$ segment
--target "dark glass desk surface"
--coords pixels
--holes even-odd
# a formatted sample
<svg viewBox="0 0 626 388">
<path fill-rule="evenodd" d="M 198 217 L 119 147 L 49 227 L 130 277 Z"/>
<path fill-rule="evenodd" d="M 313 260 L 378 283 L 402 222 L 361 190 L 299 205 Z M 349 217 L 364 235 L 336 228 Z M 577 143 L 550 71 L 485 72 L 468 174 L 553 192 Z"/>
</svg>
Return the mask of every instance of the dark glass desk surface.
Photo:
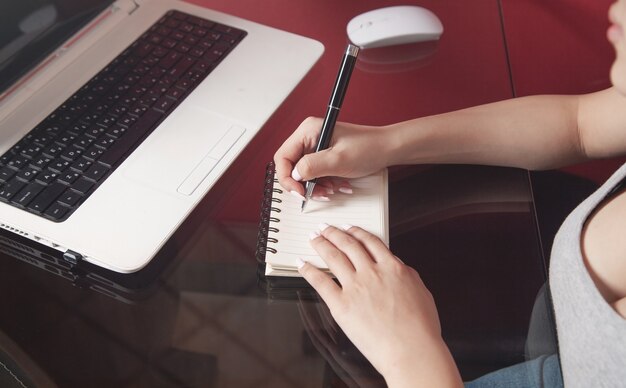
<svg viewBox="0 0 626 388">
<path fill-rule="evenodd" d="M 346 40 L 345 25 L 356 14 L 389 4 L 382 1 L 310 1 L 196 0 L 198 4 L 317 39 L 327 47 L 324 55 L 144 272 L 122 277 L 84 267 L 64 278 L 23 262 L 30 258 L 15 253 L 9 240 L 0 240 L 4 253 L 0 255 L 0 347 L 15 356 L 37 381 L 50 381 L 66 387 L 311 387 L 348 385 L 352 382 L 381 382 L 356 351 L 334 328 L 322 306 L 308 291 L 286 290 L 257 276 L 255 249 L 265 166 L 276 149 L 307 115 L 322 115 Z M 393 252 L 418 270 L 437 300 L 444 334 L 466 380 L 525 360 L 524 347 L 535 297 L 546 280 L 546 267 L 541 251 L 528 175 L 524 170 L 475 166 L 423 166 L 392 169 L 390 176 L 390 233 Z M 513 97 L 498 1 L 422 1 L 418 2 L 438 13 L 447 30 L 433 53 L 432 47 L 400 53 L 390 51 L 385 58 L 394 58 L 394 63 L 383 64 L 364 53 L 351 82 L 340 120 L 379 125 Z M 56 255 L 45 248 L 37 247 L 43 254 Z"/>
</svg>

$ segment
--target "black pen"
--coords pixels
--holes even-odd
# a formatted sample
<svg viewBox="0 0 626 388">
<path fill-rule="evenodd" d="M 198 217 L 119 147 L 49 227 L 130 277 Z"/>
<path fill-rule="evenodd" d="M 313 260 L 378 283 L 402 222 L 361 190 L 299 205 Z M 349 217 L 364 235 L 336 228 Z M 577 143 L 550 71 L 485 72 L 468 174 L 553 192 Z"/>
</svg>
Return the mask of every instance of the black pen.
<svg viewBox="0 0 626 388">
<path fill-rule="evenodd" d="M 359 48 L 353 44 L 348 44 L 342 60 L 338 75 L 330 98 L 326 114 L 323 123 L 315 152 L 319 152 L 328 148 L 330 144 L 333 132 L 339 113 L 348 85 L 349 81 L 357 59 Z M 303 211 L 308 201 L 311 197 L 316 183 L 316 178 L 306 182 L 305 189 L 305 198 L 302 203 L 301 212 Z"/>
</svg>

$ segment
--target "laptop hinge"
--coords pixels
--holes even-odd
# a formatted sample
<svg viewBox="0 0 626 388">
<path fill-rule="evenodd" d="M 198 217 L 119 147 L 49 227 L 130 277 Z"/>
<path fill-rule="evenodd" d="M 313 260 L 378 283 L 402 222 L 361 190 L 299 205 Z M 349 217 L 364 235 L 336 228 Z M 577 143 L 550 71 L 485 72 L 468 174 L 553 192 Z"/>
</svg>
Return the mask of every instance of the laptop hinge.
<svg viewBox="0 0 626 388">
<path fill-rule="evenodd" d="M 64 260 L 71 264 L 72 265 L 77 265 L 79 261 L 81 261 L 83 257 L 82 255 L 78 253 L 71 250 L 67 250 L 63 255 Z"/>
<path fill-rule="evenodd" d="M 140 6 L 137 1 L 138 0 L 133 0 L 132 2 L 134 6 L 129 12 L 129 15 L 132 15 Z"/>
<path fill-rule="evenodd" d="M 117 11 L 121 11 L 129 15 L 133 14 L 140 6 L 138 0 L 118 0 L 113 4 L 112 9 L 114 12 Z"/>
</svg>

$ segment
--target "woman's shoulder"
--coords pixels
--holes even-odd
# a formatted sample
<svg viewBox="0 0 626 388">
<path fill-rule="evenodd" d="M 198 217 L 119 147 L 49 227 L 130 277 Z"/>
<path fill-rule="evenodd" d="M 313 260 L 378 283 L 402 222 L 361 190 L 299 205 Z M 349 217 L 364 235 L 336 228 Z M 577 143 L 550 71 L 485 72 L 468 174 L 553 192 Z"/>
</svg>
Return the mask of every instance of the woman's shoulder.
<svg viewBox="0 0 626 388">
<path fill-rule="evenodd" d="M 581 237 L 581 245 L 584 263 L 597 288 L 607 302 L 613 306 L 622 316 L 626 318 L 626 188 L 605 200 L 591 213 L 586 222 Z"/>
</svg>

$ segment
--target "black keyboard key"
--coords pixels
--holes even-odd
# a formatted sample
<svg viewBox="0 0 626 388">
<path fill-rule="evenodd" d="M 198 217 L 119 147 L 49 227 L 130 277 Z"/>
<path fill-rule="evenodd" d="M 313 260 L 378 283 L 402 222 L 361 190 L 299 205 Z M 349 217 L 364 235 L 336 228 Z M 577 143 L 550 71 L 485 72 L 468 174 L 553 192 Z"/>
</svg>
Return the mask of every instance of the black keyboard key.
<svg viewBox="0 0 626 388">
<path fill-rule="evenodd" d="M 73 135 L 79 136 L 89 129 L 90 125 L 85 123 L 75 123 L 68 132 Z"/>
<path fill-rule="evenodd" d="M 212 63 L 209 62 L 204 60 L 200 60 L 196 62 L 194 66 L 194 69 L 204 73 L 208 72 L 212 67 L 213 66 Z"/>
<path fill-rule="evenodd" d="M 116 120 L 117 119 L 113 116 L 109 115 L 104 115 L 106 116 L 101 117 L 97 124 L 97 125 L 107 128 L 114 124 Z"/>
<path fill-rule="evenodd" d="M 63 183 L 70 184 L 74 183 L 74 182 L 80 178 L 81 174 L 77 172 L 70 171 L 62 174 L 58 177 L 58 180 Z"/>
<path fill-rule="evenodd" d="M 30 145 L 29 141 L 23 139 L 13 146 L 7 154 L 16 155 L 20 153 L 24 148 L 30 146 Z"/>
<path fill-rule="evenodd" d="M 161 84 L 156 84 L 158 85 L 155 85 L 149 90 L 147 94 L 151 94 L 158 97 L 162 96 L 165 93 L 169 90 L 169 87 Z"/>
<path fill-rule="evenodd" d="M 178 43 L 175 49 L 179 52 L 184 53 L 182 54 L 189 52 L 190 49 L 191 51 L 192 45 L 189 44 L 184 42 L 179 42 L 181 43 Z"/>
<path fill-rule="evenodd" d="M 83 151 L 83 150 L 74 146 L 73 146 L 66 148 L 66 149 L 61 155 L 61 157 L 70 161 L 74 161 L 75 160 L 82 155 Z"/>
<path fill-rule="evenodd" d="M 51 163 L 52 159 L 46 156 L 42 155 L 34 159 L 30 162 L 31 167 L 40 170 L 44 169 L 49 163 Z"/>
<path fill-rule="evenodd" d="M 59 220 L 63 218 L 68 211 L 69 209 L 66 207 L 58 203 L 55 203 L 49 207 L 45 212 L 44 214 L 49 217 L 55 220 Z"/>
<path fill-rule="evenodd" d="M 37 145 L 41 147 L 45 147 L 48 143 L 50 143 L 53 137 L 47 134 L 37 134 L 32 140 L 35 145 Z"/>
<path fill-rule="evenodd" d="M 43 154 L 48 156 L 52 158 L 56 157 L 62 153 L 64 149 L 65 148 L 59 145 L 54 145 L 49 147 L 43 151 Z"/>
<path fill-rule="evenodd" d="M 138 116 L 136 117 L 143 115 L 148 109 L 148 107 L 144 105 L 138 104 L 134 106 L 127 112 L 131 115 L 136 116 Z"/>
<path fill-rule="evenodd" d="M 0 180 L 1 182 L 5 182 L 11 179 L 16 173 L 17 172 L 13 169 L 6 167 L 5 167 L 0 170 Z"/>
<path fill-rule="evenodd" d="M 89 148 L 91 146 L 95 139 L 92 137 L 86 135 L 82 135 L 82 136 L 78 138 L 74 144 L 75 147 L 78 147 L 84 150 L 85 149 Z"/>
<path fill-rule="evenodd" d="M 39 182 L 45 185 L 49 184 L 53 182 L 58 178 L 59 174 L 50 170 L 46 170 L 41 172 L 37 175 L 35 179 Z"/>
<path fill-rule="evenodd" d="M 132 127 L 127 133 L 116 142 L 99 160 L 99 162 L 109 167 L 113 166 L 141 139 L 155 126 L 162 116 L 162 114 L 152 109 L 146 112 Z"/>
<path fill-rule="evenodd" d="M 67 147 L 71 145 L 76 139 L 76 134 L 73 134 L 69 132 L 67 132 L 60 136 L 60 137 L 56 138 L 56 143 L 64 147 Z"/>
<path fill-rule="evenodd" d="M 38 155 L 43 151 L 42 147 L 36 145 L 32 145 L 34 146 L 27 147 L 22 150 L 21 154 L 26 157 L 30 159 L 34 158 Z"/>
<path fill-rule="evenodd" d="M 0 199 L 6 200 L 10 200 L 14 196 L 26 186 L 26 183 L 20 181 L 15 178 L 4 185 L 0 187 Z"/>
<path fill-rule="evenodd" d="M 90 192 L 91 188 L 94 186 L 94 182 L 88 180 L 84 178 L 81 178 L 75 182 L 72 186 L 72 188 L 82 194 L 86 194 Z"/>
<path fill-rule="evenodd" d="M 36 212 L 41 213 L 45 211 L 66 189 L 66 186 L 59 183 L 55 183 L 44 188 L 41 192 L 28 206 L 29 209 Z"/>
<path fill-rule="evenodd" d="M 136 121 L 137 119 L 137 117 L 127 114 L 118 121 L 117 123 L 119 126 L 128 127 L 132 126 Z"/>
<path fill-rule="evenodd" d="M 97 113 L 89 113 L 87 114 L 82 116 L 80 120 L 85 123 L 90 124 L 95 124 L 95 122 L 99 119 L 100 115 Z"/>
<path fill-rule="evenodd" d="M 98 114 L 101 115 L 105 113 L 110 109 L 111 103 L 112 102 L 106 101 L 102 101 L 96 104 L 92 109 L 93 112 Z M 103 120 L 102 116 L 99 121 Z"/>
<path fill-rule="evenodd" d="M 39 172 L 40 171 L 32 168 L 27 168 L 20 171 L 16 174 L 16 177 L 28 182 L 32 181 L 38 174 Z"/>
<path fill-rule="evenodd" d="M 83 157 L 89 160 L 94 161 L 95 161 L 102 156 L 105 151 L 101 148 L 96 145 L 92 145 L 83 155 Z"/>
<path fill-rule="evenodd" d="M 164 113 L 169 111 L 176 103 L 176 100 L 173 99 L 166 96 L 165 96 L 161 98 L 153 105 L 153 108 L 159 111 Z"/>
<path fill-rule="evenodd" d="M 118 138 L 122 136 L 128 129 L 128 128 L 123 127 L 119 126 L 115 126 L 111 128 L 110 128 L 105 132 L 106 134 L 115 138 Z"/>
<path fill-rule="evenodd" d="M 84 177 L 93 180 L 97 182 L 98 181 L 104 177 L 109 170 L 109 168 L 105 167 L 105 166 L 98 163 L 97 163 L 93 165 L 84 173 Z"/>
<path fill-rule="evenodd" d="M 176 85 L 176 87 L 180 89 L 185 91 L 192 87 L 193 83 L 190 79 L 186 78 L 182 78 Z"/>
<path fill-rule="evenodd" d="M 93 138 L 97 138 L 106 131 L 106 128 L 101 127 L 97 126 L 91 126 L 85 133 L 85 135 Z"/>
<path fill-rule="evenodd" d="M 38 133 L 41 133 L 49 135 L 53 137 L 56 137 L 62 131 L 61 126 L 57 123 L 45 122 L 41 124 L 35 129 Z"/>
<path fill-rule="evenodd" d="M 134 55 L 140 58 L 142 58 L 146 56 L 151 53 L 155 46 L 149 43 L 145 42 L 138 45 L 136 50 L 132 51 Z"/>
<path fill-rule="evenodd" d="M 58 199 L 59 202 L 68 206 L 72 207 L 76 205 L 80 200 L 83 196 L 77 192 L 73 190 L 69 189 L 67 189 Z"/>
<path fill-rule="evenodd" d="M 196 61 L 194 58 L 188 57 L 184 57 L 183 59 L 179 61 L 176 65 L 167 72 L 168 75 L 172 77 L 179 77 L 183 75 L 195 62 Z"/>
<path fill-rule="evenodd" d="M 119 104 L 115 106 L 114 106 L 110 112 L 110 114 L 111 114 L 118 117 L 124 115 L 128 110 L 129 109 L 128 106 L 127 106 Z"/>
<path fill-rule="evenodd" d="M 168 49 L 172 49 L 178 43 L 175 39 L 167 38 L 163 41 L 162 46 L 164 47 L 157 47 L 152 51 L 151 56 L 159 58 L 163 57 L 169 53 Z"/>
<path fill-rule="evenodd" d="M 150 106 L 159 99 L 159 96 L 148 93 L 147 93 L 138 100 L 140 104 L 148 106 Z"/>
<path fill-rule="evenodd" d="M 71 165 L 71 168 L 77 171 L 82 173 L 86 171 L 93 163 L 93 161 L 91 161 L 83 157 L 79 159 L 75 162 L 75 163 Z"/>
<path fill-rule="evenodd" d="M 58 173 L 62 173 L 64 171 L 70 166 L 71 162 L 66 160 L 58 160 L 50 164 L 48 168 L 53 171 Z"/>
<path fill-rule="evenodd" d="M 182 97 L 184 93 L 181 89 L 176 88 L 172 88 L 166 93 L 166 97 L 168 97 L 174 100 L 178 100 Z"/>
<path fill-rule="evenodd" d="M 97 140 L 95 145 L 104 149 L 108 149 L 110 147 L 115 143 L 116 139 L 112 137 L 108 136 L 103 136 Z"/>
<path fill-rule="evenodd" d="M 36 182 L 33 182 L 28 184 L 19 192 L 12 198 L 12 202 L 21 206 L 25 207 L 46 187 Z"/>
<path fill-rule="evenodd" d="M 29 159 L 23 156 L 16 156 L 7 163 L 8 166 L 13 168 L 16 169 L 20 169 L 27 166 L 29 163 Z"/>
</svg>

